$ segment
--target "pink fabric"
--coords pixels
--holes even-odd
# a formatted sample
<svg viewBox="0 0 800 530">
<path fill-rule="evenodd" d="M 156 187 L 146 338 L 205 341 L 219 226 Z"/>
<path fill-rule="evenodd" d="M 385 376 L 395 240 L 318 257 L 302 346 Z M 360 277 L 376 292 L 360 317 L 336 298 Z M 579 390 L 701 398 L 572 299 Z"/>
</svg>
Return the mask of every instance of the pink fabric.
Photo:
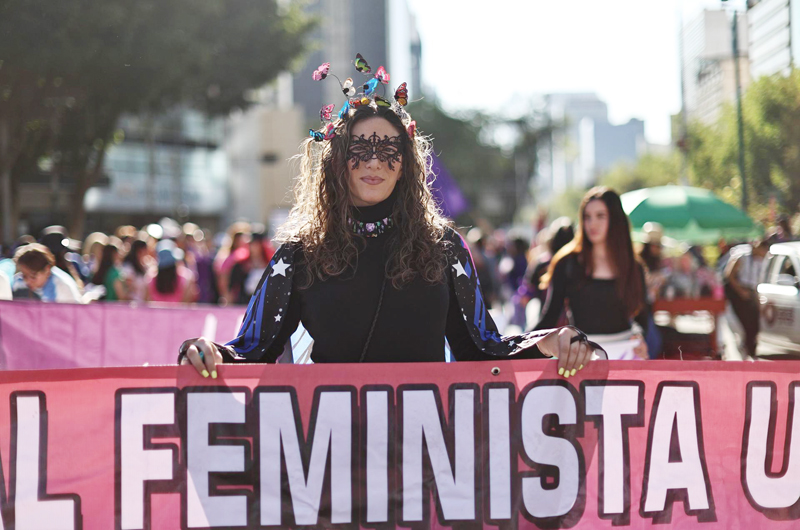
<svg viewBox="0 0 800 530">
<path fill-rule="evenodd" d="M 169 364 L 176 363 L 178 348 L 186 338 L 206 336 L 220 342 L 225 342 L 235 337 L 245 312 L 244 306 L 222 307 L 211 305 L 181 306 L 138 305 L 121 302 L 111 302 L 85 305 L 75 304 L 49 304 L 33 301 L 0 301 L 0 369 L 13 370 L 124 366 Z"/>
<path fill-rule="evenodd" d="M 678 528 L 749 529 L 797 528 L 798 466 L 780 463 L 798 459 L 788 443 L 800 435 L 800 422 L 792 422 L 797 371 L 793 363 L 656 362 L 594 362 L 567 380 L 556 374 L 556 361 L 518 361 L 339 366 L 244 365 L 220 366 L 218 379 L 202 378 L 189 366 L 0 372 L 0 456 L 6 482 L 32 485 L 2 498 L 6 529 L 26 509 L 35 516 L 58 508 L 60 528 L 111 529 L 124 517 L 128 528 L 174 529 L 207 527 L 205 516 L 216 527 L 259 527 L 260 516 L 272 514 L 272 527 L 290 528 L 295 514 L 321 503 L 308 525 L 330 527 L 323 515 L 331 513 L 332 493 L 347 492 L 342 518 L 353 528 L 376 526 L 366 522 L 368 496 L 387 500 L 385 513 L 396 526 L 431 528 L 453 527 L 441 519 L 443 506 L 469 527 L 504 528 Z M 302 496 L 312 468 L 322 491 Z M 366 468 L 367 458 L 382 460 L 387 467 L 370 473 Z M 537 520 L 530 512 L 533 507 L 558 516 Z M 261 504 L 258 491 L 282 491 Z M 221 480 L 214 472 L 245 470 Z M 192 506 L 193 525 L 186 525 L 187 505 Z M 124 354 L 134 354 L 138 345 L 123 346 Z M 411 516 L 410 522 L 403 519 L 406 498 Z M 223 506 L 219 499 L 242 499 Z M 286 465 L 296 470 L 288 481 Z M 237 516 L 240 523 L 219 524 Z"/>
</svg>

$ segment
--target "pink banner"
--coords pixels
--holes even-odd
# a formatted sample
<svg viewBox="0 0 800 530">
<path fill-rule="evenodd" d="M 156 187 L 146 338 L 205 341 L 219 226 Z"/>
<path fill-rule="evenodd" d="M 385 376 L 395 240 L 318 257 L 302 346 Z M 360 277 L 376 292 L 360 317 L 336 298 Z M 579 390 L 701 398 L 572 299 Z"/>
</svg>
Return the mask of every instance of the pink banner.
<svg viewBox="0 0 800 530">
<path fill-rule="evenodd" d="M 800 410 L 794 406 L 800 387 L 794 363 L 650 362 L 594 362 L 568 381 L 556 375 L 552 360 L 415 365 L 222 366 L 218 380 L 203 379 L 190 367 L 152 367 L 0 372 L 0 527 L 21 530 L 44 528 L 100 530 L 125 529 L 250 528 L 308 526 L 360 528 L 520 527 L 597 529 L 621 526 L 639 529 L 665 523 L 679 528 L 797 528 L 800 510 Z"/>
<path fill-rule="evenodd" d="M 31 301 L 0 301 L 0 368 L 9 370 L 98 367 L 174 364 L 177 358 L 178 347 L 187 338 L 201 336 L 214 337 L 223 342 L 235 336 L 245 310 L 242 306 L 223 308 L 211 305 L 183 306 L 135 306 L 123 303 L 102 303 L 86 305 L 66 304 L 49 304 Z"/>
</svg>

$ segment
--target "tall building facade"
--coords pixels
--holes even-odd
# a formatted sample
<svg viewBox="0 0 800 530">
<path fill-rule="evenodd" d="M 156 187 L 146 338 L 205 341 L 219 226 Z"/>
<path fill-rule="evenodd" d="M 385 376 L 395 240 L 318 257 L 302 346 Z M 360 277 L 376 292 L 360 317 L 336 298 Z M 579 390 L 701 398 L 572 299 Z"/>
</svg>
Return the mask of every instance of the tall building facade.
<svg viewBox="0 0 800 530">
<path fill-rule="evenodd" d="M 358 83 L 360 75 L 354 70 L 353 62 L 357 53 L 361 53 L 375 71 L 380 65 L 384 65 L 392 77 L 388 86 L 392 90 L 402 82 L 407 82 L 411 98 L 419 97 L 421 89 L 421 46 L 415 20 L 409 9 L 407 0 L 312 0 L 306 8 L 322 22 L 312 37 L 319 45 L 318 49 L 310 54 L 305 64 L 298 69 L 293 79 L 293 101 L 302 108 L 305 116 L 310 120 L 318 122 L 319 109 L 324 105 L 332 103 L 339 109 L 345 100 L 334 77 L 322 82 L 313 81 L 311 75 L 314 69 L 325 61 L 331 63 L 331 72 L 343 79 L 351 76 Z"/>
<path fill-rule="evenodd" d="M 108 176 L 108 186 L 89 188 L 84 200 L 87 216 L 87 230 L 110 230 L 121 224 L 143 225 L 165 216 L 191 220 L 216 229 L 228 205 L 226 190 L 227 163 L 224 151 L 221 146 L 224 135 L 224 119 L 208 117 L 202 113 L 191 109 L 176 108 L 159 116 L 129 115 L 120 120 L 119 127 L 124 134 L 124 141 L 110 148 L 106 156 L 105 171 Z"/>
<path fill-rule="evenodd" d="M 750 67 L 753 78 L 776 74 L 787 75 L 800 55 L 800 2 L 796 0 L 749 0 L 747 14 L 749 25 Z"/>
<path fill-rule="evenodd" d="M 556 127 L 549 141 L 544 143 L 539 152 L 536 185 L 540 194 L 546 196 L 552 193 L 559 193 L 571 188 L 586 188 L 595 184 L 599 175 L 619 162 L 635 162 L 646 147 L 643 120 L 631 119 L 627 124 L 615 125 L 609 122 L 607 104 L 594 93 L 563 93 L 545 95 L 545 112 L 548 118 Z"/>
<path fill-rule="evenodd" d="M 688 120 L 697 120 L 709 124 L 716 122 L 725 103 L 735 102 L 736 92 L 736 80 L 733 50 L 732 16 L 737 16 L 738 53 L 739 59 L 740 80 L 743 91 L 749 85 L 750 79 L 748 33 L 748 13 L 730 13 L 720 10 L 703 10 L 696 18 L 684 25 L 681 31 L 681 57 L 680 57 L 684 107 Z"/>
</svg>

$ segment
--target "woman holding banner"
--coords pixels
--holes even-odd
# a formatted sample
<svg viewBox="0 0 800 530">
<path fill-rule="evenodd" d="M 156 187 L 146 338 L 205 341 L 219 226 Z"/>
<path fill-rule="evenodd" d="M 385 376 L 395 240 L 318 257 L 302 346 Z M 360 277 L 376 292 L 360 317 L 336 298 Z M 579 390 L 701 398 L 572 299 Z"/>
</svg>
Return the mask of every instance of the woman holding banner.
<svg viewBox="0 0 800 530">
<path fill-rule="evenodd" d="M 588 333 L 590 339 L 602 345 L 611 358 L 626 359 L 647 358 L 647 346 L 641 334 L 647 327 L 649 317 L 646 308 L 646 291 L 643 267 L 635 258 L 630 235 L 630 225 L 617 193 L 605 187 L 594 187 L 584 196 L 579 209 L 579 228 L 573 240 L 556 253 L 541 283 L 541 287 L 549 290 L 540 321 L 535 330 L 555 326 L 565 309 L 569 310 L 571 323 Z"/>
<path fill-rule="evenodd" d="M 486 308 L 467 245 L 440 213 L 432 198 L 430 186 L 430 141 L 416 130 L 416 125 L 404 108 L 409 98 L 404 83 L 395 91 L 393 103 L 375 93 L 390 78 L 382 67 L 363 86 L 363 93 L 356 95 L 351 78 L 341 84 L 344 93 L 350 97 L 336 117 L 331 115 L 333 104 L 322 108 L 320 115 L 324 125 L 303 143 L 299 157 L 301 171 L 295 190 L 295 205 L 277 237 L 284 242 L 274 255 L 249 305 L 239 335 L 225 346 L 201 338 L 188 340 L 181 346 L 179 363 L 192 365 L 205 377 L 217 377 L 215 365 L 221 362 L 275 362 L 300 321 L 314 339 L 312 358 L 313 362 L 409 362 L 444 361 L 445 336 L 456 360 L 482 360 L 504 358 L 558 357 L 559 373 L 568 378 L 590 361 L 594 346 L 575 327 L 539 331 L 517 336 L 500 336 Z M 326 62 L 315 72 L 314 79 L 325 79 L 329 70 Z M 361 72 L 371 71 L 359 54 L 355 64 Z"/>
</svg>

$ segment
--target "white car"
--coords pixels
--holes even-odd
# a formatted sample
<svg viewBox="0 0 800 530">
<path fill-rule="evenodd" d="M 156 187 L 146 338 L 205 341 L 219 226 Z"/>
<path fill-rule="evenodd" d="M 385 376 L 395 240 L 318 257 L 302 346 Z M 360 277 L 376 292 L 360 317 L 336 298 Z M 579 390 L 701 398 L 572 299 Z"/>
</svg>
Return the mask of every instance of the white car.
<svg viewBox="0 0 800 530">
<path fill-rule="evenodd" d="M 765 258 L 761 280 L 757 288 L 760 308 L 759 353 L 800 353 L 800 241 L 774 244 Z"/>
</svg>

